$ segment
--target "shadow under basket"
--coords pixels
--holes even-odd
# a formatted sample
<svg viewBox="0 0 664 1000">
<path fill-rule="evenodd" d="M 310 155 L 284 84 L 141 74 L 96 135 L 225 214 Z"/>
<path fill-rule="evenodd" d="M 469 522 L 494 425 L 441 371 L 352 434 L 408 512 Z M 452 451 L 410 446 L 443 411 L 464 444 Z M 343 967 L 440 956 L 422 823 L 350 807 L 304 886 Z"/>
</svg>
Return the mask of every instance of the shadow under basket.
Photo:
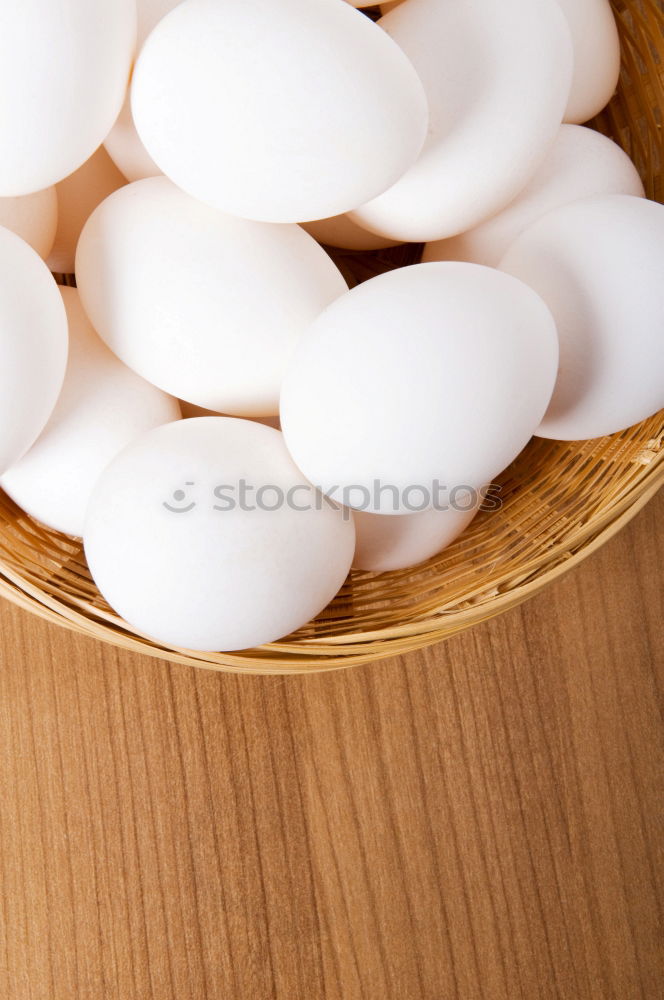
<svg viewBox="0 0 664 1000">
<path fill-rule="evenodd" d="M 500 479 L 502 508 L 480 514 L 457 542 L 434 559 L 411 569 L 384 574 L 352 573 L 338 597 L 320 617 L 286 640 L 240 653 L 203 654 L 159 645 L 136 633 L 112 612 L 91 581 L 79 541 L 48 530 L 27 516 L 0 491 L 0 595 L 49 621 L 133 651 L 188 665 L 248 673 L 301 673 L 347 667 L 430 645 L 519 604 L 595 551 L 637 513 L 664 483 L 664 411 L 648 420 L 612 437 L 577 443 L 534 440 Z M 618 142 L 637 164 L 650 198 L 662 202 L 664 193 L 662 118 L 664 111 L 664 0 L 614 0 L 622 40 L 623 64 L 618 96 L 592 125 Z M 416 259 L 419 248 L 404 247 L 372 254 L 335 253 L 335 259 L 352 283 Z"/>
</svg>

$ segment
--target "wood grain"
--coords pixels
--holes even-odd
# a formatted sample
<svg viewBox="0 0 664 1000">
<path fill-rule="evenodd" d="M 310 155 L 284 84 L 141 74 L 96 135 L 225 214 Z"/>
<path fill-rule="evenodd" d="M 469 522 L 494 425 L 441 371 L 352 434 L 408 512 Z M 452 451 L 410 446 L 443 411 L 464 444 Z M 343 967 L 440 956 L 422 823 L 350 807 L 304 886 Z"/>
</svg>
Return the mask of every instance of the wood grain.
<svg viewBox="0 0 664 1000">
<path fill-rule="evenodd" d="M 0 613 L 0 997 L 9 1000 L 414 1000 L 661 999 L 664 989 L 663 726 L 664 494 L 603 551 L 527 605 L 427 652 L 341 674 L 294 678 L 244 678 L 208 673 L 132 656 L 52 628 L 2 603 Z"/>
</svg>

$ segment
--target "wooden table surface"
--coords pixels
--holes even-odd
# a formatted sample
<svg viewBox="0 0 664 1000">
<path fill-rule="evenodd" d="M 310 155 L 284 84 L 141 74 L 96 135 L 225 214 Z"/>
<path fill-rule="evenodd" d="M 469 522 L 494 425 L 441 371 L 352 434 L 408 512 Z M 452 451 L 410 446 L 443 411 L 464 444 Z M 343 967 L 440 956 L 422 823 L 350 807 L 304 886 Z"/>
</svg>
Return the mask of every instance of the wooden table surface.
<svg viewBox="0 0 664 1000">
<path fill-rule="evenodd" d="M 664 682 L 664 494 L 660 494 L 623 533 L 573 573 L 521 608 L 426 652 L 340 674 L 293 678 L 241 678 L 188 669 L 126 654 L 46 625 L 4 603 L 0 607 L 0 992 L 2 1000 L 383 1000 L 664 998 L 664 855 L 662 690 Z"/>
</svg>

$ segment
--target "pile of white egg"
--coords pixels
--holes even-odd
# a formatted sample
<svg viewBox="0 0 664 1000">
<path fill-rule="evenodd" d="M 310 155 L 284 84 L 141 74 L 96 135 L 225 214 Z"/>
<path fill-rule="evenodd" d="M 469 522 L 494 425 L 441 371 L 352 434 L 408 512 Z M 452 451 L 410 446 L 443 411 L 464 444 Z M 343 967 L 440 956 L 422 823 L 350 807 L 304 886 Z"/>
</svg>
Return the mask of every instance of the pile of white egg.
<svg viewBox="0 0 664 1000">
<path fill-rule="evenodd" d="M 22 509 L 50 528 L 83 538 L 91 574 L 110 605 L 138 632 L 173 647 L 232 651 L 277 640 L 307 623 L 335 597 L 351 568 L 381 572 L 410 566 L 437 554 L 466 528 L 499 475 L 535 435 L 569 441 L 610 434 L 648 417 L 664 406 L 664 207 L 647 200 L 635 167 L 615 143 L 583 125 L 606 105 L 617 87 L 621 55 L 609 0 L 403 0 L 374 7 L 357 0 L 0 0 L 0 407 L 0 485 Z M 369 252 L 403 242 L 424 243 L 423 260 L 349 287 L 322 244 Z M 49 272 L 75 273 L 77 287 L 58 287 Z"/>
</svg>

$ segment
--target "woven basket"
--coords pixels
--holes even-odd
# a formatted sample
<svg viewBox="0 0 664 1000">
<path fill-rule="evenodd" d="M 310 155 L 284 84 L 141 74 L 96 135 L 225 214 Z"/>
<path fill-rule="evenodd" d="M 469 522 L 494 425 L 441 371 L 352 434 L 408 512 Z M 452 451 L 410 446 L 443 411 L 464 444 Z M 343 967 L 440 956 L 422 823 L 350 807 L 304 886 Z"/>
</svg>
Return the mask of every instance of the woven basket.
<svg viewBox="0 0 664 1000">
<path fill-rule="evenodd" d="M 335 602 L 315 621 L 285 641 L 237 654 L 201 654 L 160 646 L 134 632 L 110 610 L 91 581 L 79 541 L 51 532 L 29 518 L 0 491 L 0 595 L 50 621 L 125 648 L 184 664 L 250 673 L 293 673 L 345 667 L 427 646 L 517 605 L 584 559 L 624 526 L 664 483 L 664 412 L 620 434 L 590 442 L 562 443 L 534 439 L 501 480 L 503 505 L 500 511 L 480 514 L 462 537 L 439 556 L 414 569 L 384 574 L 353 573 Z M 618 141 L 634 160 L 644 180 L 649 198 L 663 201 L 662 118 L 664 111 L 664 0 L 614 0 L 623 44 L 623 71 L 618 95 L 594 125 Z M 371 255 L 339 254 L 338 263 L 354 283 L 373 274 L 415 260 L 418 248 L 408 247 Z"/>
</svg>

